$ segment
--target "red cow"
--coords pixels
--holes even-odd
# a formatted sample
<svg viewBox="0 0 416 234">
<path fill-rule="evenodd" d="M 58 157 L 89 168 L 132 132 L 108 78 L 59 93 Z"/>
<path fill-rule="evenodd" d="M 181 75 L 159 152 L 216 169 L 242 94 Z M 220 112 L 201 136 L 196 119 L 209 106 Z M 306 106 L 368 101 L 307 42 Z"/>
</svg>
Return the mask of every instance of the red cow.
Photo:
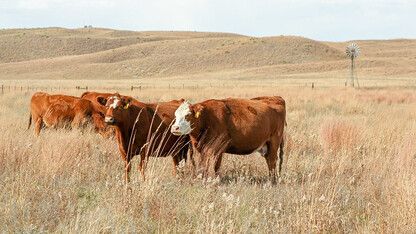
<svg viewBox="0 0 416 234">
<path fill-rule="evenodd" d="M 280 174 L 283 158 L 283 135 L 286 114 L 285 107 L 285 101 L 280 97 L 260 97 L 252 100 L 231 98 L 219 100 L 209 100 L 193 105 L 188 102 L 183 102 L 175 112 L 176 119 L 170 131 L 175 135 L 185 135 L 189 134 L 195 151 L 201 153 L 202 158 L 213 157 L 217 158 L 215 165 L 215 172 L 218 173 L 221 163 L 223 153 L 240 154 L 250 154 L 258 149 L 265 156 L 272 182 L 275 183 L 277 156 L 277 152 L 280 146 L 280 155 L 279 174 Z M 211 143 L 220 137 L 223 137 L 223 146 L 216 155 L 203 155 L 206 148 L 213 147 Z M 213 149 L 208 152 L 215 152 L 219 150 Z"/>
<path fill-rule="evenodd" d="M 32 95 L 30 106 L 30 113 L 28 129 L 31 127 L 32 118 L 35 125 L 34 136 L 38 136 L 43 125 L 47 127 L 54 128 L 69 126 L 72 127 L 78 127 L 90 120 L 93 122 L 96 130 L 105 136 L 107 133 L 108 126 L 104 122 L 104 115 L 105 109 L 103 106 L 97 105 L 88 100 L 66 95 L 50 95 L 46 93 L 38 92 Z"/>
<path fill-rule="evenodd" d="M 181 102 L 176 100 L 168 102 L 152 103 L 142 103 L 130 97 L 123 96 L 116 94 L 108 98 L 106 104 L 106 110 L 105 123 L 114 126 L 118 142 L 120 152 L 125 162 L 125 178 L 126 184 L 130 179 L 130 172 L 131 168 L 130 163 L 131 159 L 136 155 L 141 155 L 139 167 L 144 178 L 143 163 L 144 159 L 149 156 L 164 157 L 172 155 L 175 168 L 182 159 L 186 159 L 186 155 L 188 150 L 188 146 L 189 138 L 173 136 L 169 130 L 171 124 L 174 118 L 174 112 L 179 106 Z"/>
</svg>

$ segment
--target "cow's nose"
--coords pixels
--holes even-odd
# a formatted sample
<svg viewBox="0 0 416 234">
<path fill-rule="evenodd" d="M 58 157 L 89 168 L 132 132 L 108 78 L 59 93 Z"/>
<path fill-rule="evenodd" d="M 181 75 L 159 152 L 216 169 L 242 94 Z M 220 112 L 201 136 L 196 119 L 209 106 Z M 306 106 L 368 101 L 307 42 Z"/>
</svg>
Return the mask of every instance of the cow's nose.
<svg viewBox="0 0 416 234">
<path fill-rule="evenodd" d="M 110 124 L 111 124 L 115 122 L 115 118 L 112 116 L 106 116 L 105 119 L 105 123 Z"/>
<path fill-rule="evenodd" d="M 179 126 L 172 126 L 172 132 L 179 132 Z"/>
</svg>

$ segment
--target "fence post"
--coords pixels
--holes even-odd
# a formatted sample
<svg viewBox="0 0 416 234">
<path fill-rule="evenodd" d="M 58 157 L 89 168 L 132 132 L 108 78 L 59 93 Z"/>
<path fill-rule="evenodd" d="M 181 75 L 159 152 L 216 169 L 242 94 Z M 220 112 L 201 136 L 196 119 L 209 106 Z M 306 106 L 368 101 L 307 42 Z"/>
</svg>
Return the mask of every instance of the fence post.
<svg viewBox="0 0 416 234">
<path fill-rule="evenodd" d="M 2 95 L 4 92 L 4 85 L 2 83 Z"/>
<path fill-rule="evenodd" d="M 132 92 L 134 88 L 132 87 L 134 86 L 131 86 L 131 90 Z"/>
<path fill-rule="evenodd" d="M 312 82 L 312 89 L 314 89 L 314 82 Z"/>
<path fill-rule="evenodd" d="M 86 86 L 86 90 L 88 90 L 88 86 Z"/>
</svg>

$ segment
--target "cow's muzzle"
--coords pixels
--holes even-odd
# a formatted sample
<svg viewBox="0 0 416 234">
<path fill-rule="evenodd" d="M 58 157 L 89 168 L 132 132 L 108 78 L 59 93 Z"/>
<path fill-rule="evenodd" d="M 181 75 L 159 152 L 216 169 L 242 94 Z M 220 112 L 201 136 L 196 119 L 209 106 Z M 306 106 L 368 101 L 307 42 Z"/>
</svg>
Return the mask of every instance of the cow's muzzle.
<svg viewBox="0 0 416 234">
<path fill-rule="evenodd" d="M 116 119 L 112 116 L 106 116 L 104 120 L 105 123 L 109 125 L 114 125 L 116 123 Z"/>
<path fill-rule="evenodd" d="M 182 135 L 183 135 L 180 131 L 180 127 L 178 126 L 172 126 L 171 128 L 171 132 L 172 134 L 177 136 Z"/>
</svg>

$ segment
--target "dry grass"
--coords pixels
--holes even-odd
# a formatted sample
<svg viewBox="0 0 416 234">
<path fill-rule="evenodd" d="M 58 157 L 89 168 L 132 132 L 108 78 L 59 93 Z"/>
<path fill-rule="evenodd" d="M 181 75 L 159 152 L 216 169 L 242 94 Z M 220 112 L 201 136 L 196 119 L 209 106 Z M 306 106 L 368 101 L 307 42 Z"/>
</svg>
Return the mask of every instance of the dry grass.
<svg viewBox="0 0 416 234">
<path fill-rule="evenodd" d="M 144 90 L 140 92 L 126 93 L 147 101 L 168 100 L 182 96 L 195 102 L 208 98 L 237 97 L 251 97 L 263 95 L 282 95 L 286 100 L 288 113 L 287 120 L 285 160 L 281 182 L 275 186 L 269 185 L 267 166 L 264 158 L 257 154 L 245 156 L 225 155 L 219 179 L 202 180 L 187 173 L 188 164 L 184 169 L 185 173 L 179 180 L 175 178 L 171 158 L 150 158 L 146 169 L 146 181 L 142 180 L 138 167 L 138 156 L 133 161 L 131 190 L 126 190 L 123 182 L 124 170 L 115 139 L 104 139 L 94 132 L 59 130 L 44 130 L 37 141 L 32 136 L 33 127 L 30 131 L 24 129 L 27 125 L 30 94 L 10 92 L 0 96 L 0 178 L 0 229 L 4 232 L 258 232 L 262 233 L 279 232 L 389 232 L 410 233 L 416 231 L 416 134 L 415 90 L 407 89 L 369 90 L 334 89 L 271 88 L 256 87 L 235 89 L 205 88 L 199 92 L 183 90 L 179 93 L 162 89 Z M 79 94 L 72 91 L 64 91 L 70 94 Z"/>
</svg>

